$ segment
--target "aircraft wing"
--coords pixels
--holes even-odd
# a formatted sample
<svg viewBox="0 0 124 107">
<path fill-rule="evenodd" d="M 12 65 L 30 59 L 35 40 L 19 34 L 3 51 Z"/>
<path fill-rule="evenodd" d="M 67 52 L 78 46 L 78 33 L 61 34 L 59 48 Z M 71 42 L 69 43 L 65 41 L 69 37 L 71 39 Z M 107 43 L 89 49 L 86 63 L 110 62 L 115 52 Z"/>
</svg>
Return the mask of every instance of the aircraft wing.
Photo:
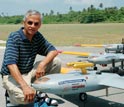
<svg viewBox="0 0 124 107">
<path fill-rule="evenodd" d="M 65 54 L 75 55 L 87 57 L 91 54 L 87 52 L 78 52 L 68 51 L 64 51 L 60 53 Z"/>
<path fill-rule="evenodd" d="M 86 47 L 104 47 L 106 45 L 100 44 L 75 44 L 75 46 Z"/>
<path fill-rule="evenodd" d="M 119 60 L 120 59 L 124 60 L 124 54 L 122 54 L 119 56 Z"/>
<path fill-rule="evenodd" d="M 102 81 L 98 84 L 111 87 L 115 88 L 124 89 L 124 77 L 122 77 L 118 75 L 114 76 L 110 76 L 107 78 L 102 79 Z"/>
</svg>

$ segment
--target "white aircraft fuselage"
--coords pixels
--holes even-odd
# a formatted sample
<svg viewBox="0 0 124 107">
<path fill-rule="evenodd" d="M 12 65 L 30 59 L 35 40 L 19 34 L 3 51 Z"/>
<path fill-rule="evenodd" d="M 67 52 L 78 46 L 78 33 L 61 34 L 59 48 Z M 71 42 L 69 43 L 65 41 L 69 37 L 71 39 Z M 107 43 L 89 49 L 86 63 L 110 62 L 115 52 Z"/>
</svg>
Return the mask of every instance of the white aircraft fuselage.
<svg viewBox="0 0 124 107">
<path fill-rule="evenodd" d="M 119 62 L 123 60 L 124 60 L 124 54 L 118 53 L 119 54 L 115 53 L 106 53 L 104 54 L 90 55 L 87 60 L 92 63 L 97 64 L 108 64 L 112 63 L 112 60 L 116 61 L 114 62 Z"/>
<path fill-rule="evenodd" d="M 109 44 L 104 46 L 106 51 L 122 51 L 123 49 L 123 44 Z"/>
<path fill-rule="evenodd" d="M 98 90 L 103 89 L 109 86 L 103 84 L 101 84 L 105 82 L 109 83 L 109 82 L 105 81 L 109 79 L 110 79 L 110 85 L 112 84 L 114 80 L 113 81 L 114 77 L 117 78 L 122 79 L 119 75 L 115 74 L 109 73 L 96 74 L 96 71 L 91 72 L 90 70 L 90 73 L 89 73 L 85 75 L 81 74 L 83 73 L 78 72 L 67 74 L 53 74 L 42 77 L 31 85 L 36 89 L 36 90 L 44 92 L 56 94 L 61 95 L 70 94 L 86 92 Z M 124 88 L 124 86 L 120 85 L 119 88 Z M 116 86 L 117 84 L 117 88 L 118 86 L 121 82 L 118 84 L 117 82 Z M 115 84 L 114 86 L 116 87 Z M 111 80 L 112 78 L 112 82 Z M 123 79 L 124 81 L 124 78 Z M 121 86 L 123 87 L 120 87 Z"/>
</svg>

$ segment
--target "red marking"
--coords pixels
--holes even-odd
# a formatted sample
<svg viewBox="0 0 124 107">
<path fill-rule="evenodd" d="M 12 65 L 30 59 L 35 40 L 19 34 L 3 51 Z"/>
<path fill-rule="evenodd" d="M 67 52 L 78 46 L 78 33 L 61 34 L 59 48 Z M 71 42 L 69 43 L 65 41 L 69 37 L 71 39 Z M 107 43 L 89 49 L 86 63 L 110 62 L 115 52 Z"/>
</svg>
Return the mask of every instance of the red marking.
<svg viewBox="0 0 124 107">
<path fill-rule="evenodd" d="M 86 86 L 84 85 L 79 85 L 75 86 L 72 86 L 72 88 L 81 88 Z"/>
<path fill-rule="evenodd" d="M 70 87 L 64 87 L 64 91 L 67 91 L 69 88 Z"/>
<path fill-rule="evenodd" d="M 106 64 L 102 64 L 101 63 L 102 67 L 106 67 L 108 65 Z"/>
<path fill-rule="evenodd" d="M 88 79 L 87 75 L 85 78 Z"/>
<path fill-rule="evenodd" d="M 75 46 L 81 46 L 81 44 L 75 44 Z"/>
</svg>

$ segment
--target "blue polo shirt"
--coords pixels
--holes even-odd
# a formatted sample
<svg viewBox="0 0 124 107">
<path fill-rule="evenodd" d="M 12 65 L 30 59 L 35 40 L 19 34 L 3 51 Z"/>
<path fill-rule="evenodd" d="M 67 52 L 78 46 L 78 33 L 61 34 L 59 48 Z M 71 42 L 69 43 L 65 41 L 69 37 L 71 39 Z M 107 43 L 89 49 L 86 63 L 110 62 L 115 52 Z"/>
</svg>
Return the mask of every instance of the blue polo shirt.
<svg viewBox="0 0 124 107">
<path fill-rule="evenodd" d="M 6 49 L 4 55 L 3 63 L 2 66 L 1 70 L 1 74 L 5 75 L 9 75 L 10 73 L 7 67 L 7 65 L 12 64 L 17 64 L 18 67 L 21 73 L 22 74 L 30 72 L 30 71 L 33 67 L 34 62 L 37 54 L 45 56 L 51 51 L 54 50 L 56 50 L 56 48 L 46 40 L 40 32 L 38 32 L 33 36 L 32 41 L 29 41 L 24 34 L 22 30 L 24 29 L 22 28 L 18 31 L 14 32 L 10 34 L 8 40 L 7 39 Z"/>
</svg>

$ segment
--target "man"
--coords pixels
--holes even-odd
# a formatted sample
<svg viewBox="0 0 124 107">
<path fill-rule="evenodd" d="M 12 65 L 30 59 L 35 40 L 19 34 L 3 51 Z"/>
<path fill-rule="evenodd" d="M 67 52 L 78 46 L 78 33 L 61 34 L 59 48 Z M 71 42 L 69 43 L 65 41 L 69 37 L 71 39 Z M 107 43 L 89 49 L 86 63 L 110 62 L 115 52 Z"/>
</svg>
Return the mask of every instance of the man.
<svg viewBox="0 0 124 107">
<path fill-rule="evenodd" d="M 31 83 L 32 79 L 36 78 L 36 79 L 45 75 L 45 74 L 56 73 L 60 72 L 61 65 L 61 61 L 57 58 L 56 57 L 58 53 L 55 47 L 46 40 L 43 36 L 38 30 L 41 26 L 42 22 L 42 16 L 38 11 L 34 10 L 29 10 L 25 15 L 23 21 L 23 23 L 24 27 L 23 27 L 19 30 L 15 32 L 12 32 L 9 36 L 6 46 L 1 72 L 3 79 L 3 86 L 7 91 L 10 97 L 10 99 L 11 103 L 16 104 L 27 104 L 33 102 L 36 94 L 36 91 L 31 87 Z M 44 59 L 43 59 L 35 64 L 34 63 L 35 59 L 37 54 L 45 56 Z"/>
</svg>

